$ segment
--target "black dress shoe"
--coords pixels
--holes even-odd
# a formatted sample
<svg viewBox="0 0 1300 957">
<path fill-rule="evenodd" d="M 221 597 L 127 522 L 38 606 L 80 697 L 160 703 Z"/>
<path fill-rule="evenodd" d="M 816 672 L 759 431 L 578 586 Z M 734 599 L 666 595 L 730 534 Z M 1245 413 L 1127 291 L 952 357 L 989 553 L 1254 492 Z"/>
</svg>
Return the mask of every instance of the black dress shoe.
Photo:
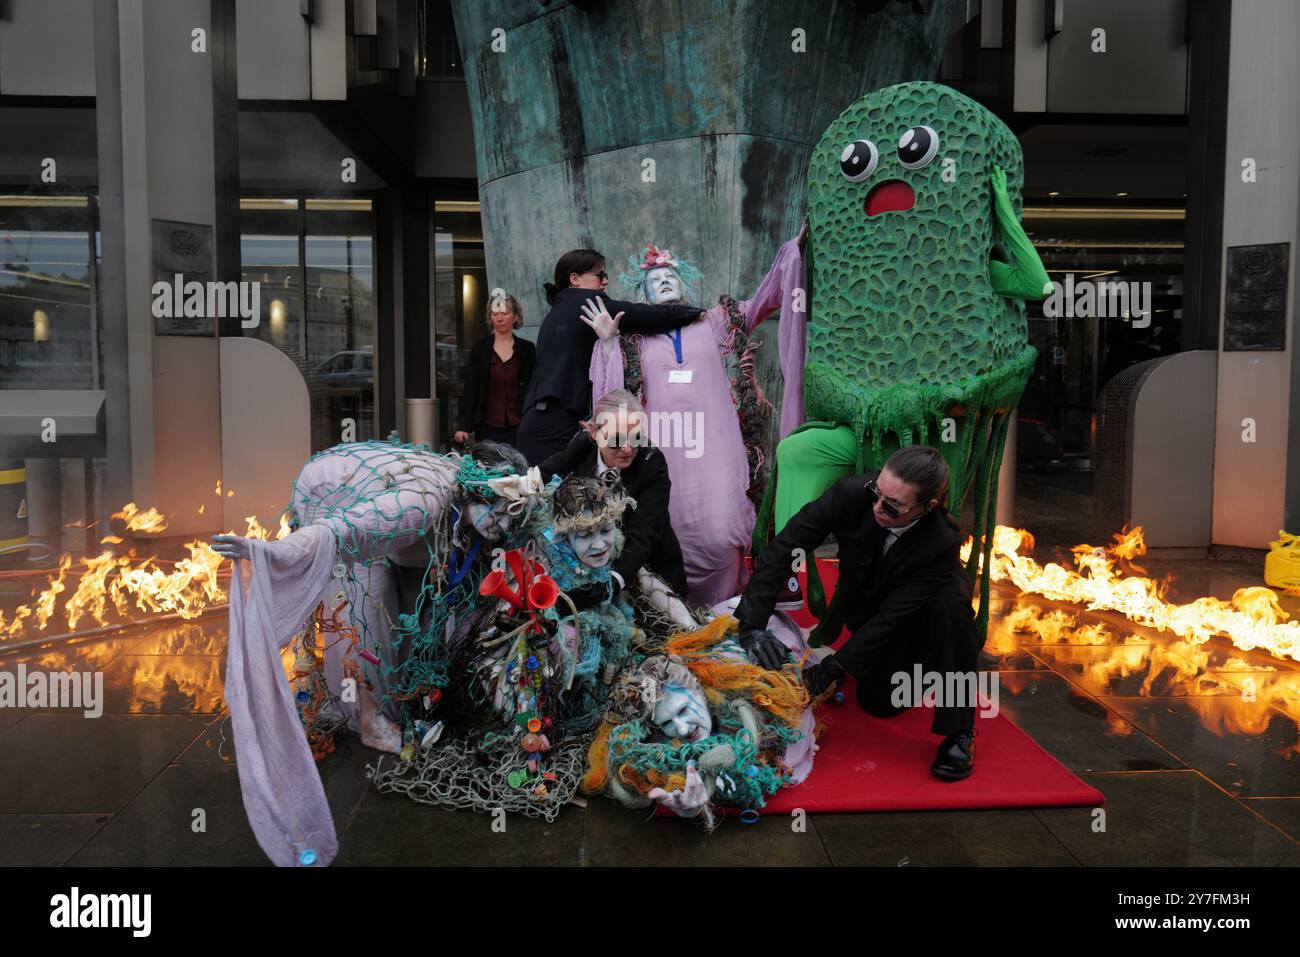
<svg viewBox="0 0 1300 957">
<path fill-rule="evenodd" d="M 974 738 L 976 733 L 973 729 L 944 737 L 939 746 L 931 771 L 935 776 L 947 781 L 956 781 L 965 779 L 972 773 L 975 756 Z"/>
</svg>

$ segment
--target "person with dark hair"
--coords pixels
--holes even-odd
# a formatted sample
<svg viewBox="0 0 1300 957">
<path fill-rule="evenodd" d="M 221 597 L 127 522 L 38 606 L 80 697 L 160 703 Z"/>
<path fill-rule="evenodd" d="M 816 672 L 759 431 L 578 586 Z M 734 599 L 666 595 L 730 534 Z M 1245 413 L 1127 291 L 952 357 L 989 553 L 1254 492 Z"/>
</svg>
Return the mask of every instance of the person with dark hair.
<svg viewBox="0 0 1300 957">
<path fill-rule="evenodd" d="M 551 306 L 538 334 L 536 370 L 525 394 L 517 445 L 534 465 L 566 447 L 591 407 L 590 359 L 600 330 L 619 329 L 629 333 L 663 334 L 692 323 L 705 315 L 698 307 L 677 304 L 657 305 L 610 300 L 605 292 L 608 282 L 604 256 L 594 249 L 580 249 L 567 252 L 556 261 L 554 282 L 545 285 L 547 299 Z"/>
<path fill-rule="evenodd" d="M 514 445 L 517 428 L 522 417 L 522 402 L 535 366 L 536 348 L 532 342 L 514 333 L 523 323 L 522 308 L 515 296 L 503 295 L 492 298 L 488 310 L 488 324 L 491 332 L 478 340 L 471 349 L 464 374 L 464 390 L 460 405 L 459 426 L 453 437 L 456 443 L 465 444 L 472 434 L 478 440 L 488 439 Z"/>
<path fill-rule="evenodd" d="M 799 560 L 810 560 L 815 550 L 833 533 L 839 548 L 838 594 L 842 596 L 845 624 L 851 635 L 839 650 L 803 670 L 803 682 L 813 697 L 822 694 L 847 673 L 855 678 L 858 703 L 873 716 L 893 717 L 907 708 L 897 702 L 898 673 L 910 674 L 917 663 L 927 672 L 945 675 L 944 692 L 975 684 L 979 646 L 971 600 L 971 585 L 960 559 L 962 535 L 944 505 L 948 493 L 949 469 L 939 450 L 915 444 L 896 451 L 879 471 L 845 477 L 796 513 L 765 549 L 734 615 L 739 620 L 739 640 L 755 662 L 771 669 L 786 660 L 785 648 L 764 627 Z M 943 780 L 962 780 L 973 771 L 975 700 L 936 701 L 931 731 L 944 736 L 930 770 Z M 960 674 L 964 681 L 947 679 Z"/>
</svg>

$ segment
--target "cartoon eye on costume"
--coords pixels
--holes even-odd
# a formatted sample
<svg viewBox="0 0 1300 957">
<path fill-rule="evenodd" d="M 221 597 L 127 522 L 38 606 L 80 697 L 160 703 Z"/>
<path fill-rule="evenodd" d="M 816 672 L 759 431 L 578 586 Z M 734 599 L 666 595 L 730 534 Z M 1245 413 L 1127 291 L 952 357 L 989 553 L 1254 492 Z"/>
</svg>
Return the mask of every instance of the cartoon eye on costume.
<svg viewBox="0 0 1300 957">
<path fill-rule="evenodd" d="M 920 169 L 929 164 L 937 154 L 939 146 L 939 138 L 935 130 L 927 126 L 919 126 L 908 129 L 899 140 L 898 155 L 901 165 L 908 169 Z"/>
<path fill-rule="evenodd" d="M 841 155 L 840 162 L 841 169 L 846 178 L 851 182 L 860 182 L 873 173 L 877 166 L 879 159 L 879 153 L 875 144 L 868 140 L 857 140 L 846 146 Z"/>
</svg>

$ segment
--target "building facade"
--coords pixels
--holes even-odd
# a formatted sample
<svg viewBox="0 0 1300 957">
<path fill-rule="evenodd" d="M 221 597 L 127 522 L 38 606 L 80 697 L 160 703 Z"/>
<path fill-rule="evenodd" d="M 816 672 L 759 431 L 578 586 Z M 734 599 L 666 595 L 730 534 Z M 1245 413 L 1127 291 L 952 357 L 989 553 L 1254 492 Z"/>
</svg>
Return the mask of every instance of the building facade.
<svg viewBox="0 0 1300 957">
<path fill-rule="evenodd" d="M 465 354 L 485 328 L 488 291 L 504 287 L 525 302 L 525 336 L 540 324 L 546 259 L 591 241 L 621 262 L 631 240 L 602 219 L 569 212 L 544 225 L 522 219 L 508 179 L 568 209 L 565 175 L 579 158 L 599 191 L 599 164 L 672 134 L 751 153 L 759 132 L 776 137 L 792 184 L 823 127 L 812 122 L 763 127 L 761 83 L 728 92 L 747 108 L 706 110 L 638 123 L 635 113 L 553 144 L 528 125 L 532 99 L 557 103 L 554 70 L 526 91 L 509 85 L 510 68 L 486 61 L 496 38 L 543 58 L 557 36 L 626 45 L 631 0 L 506 0 L 484 5 L 432 0 L 7 0 L 0 28 L 0 457 L 26 477 L 26 534 L 68 547 L 93 544 L 68 526 L 101 523 L 128 500 L 169 514 L 174 535 L 242 527 L 246 514 L 272 521 L 289 498 L 287 482 L 308 455 L 340 441 L 410 433 L 431 399 L 437 447 L 454 432 Z M 795 48 L 798 30 L 819 25 L 821 3 L 725 3 L 742 60 L 758 32 L 766 63 L 788 45 L 810 77 L 857 69 L 850 79 L 819 84 L 845 105 L 871 87 L 873 72 L 853 57 L 854 29 L 890 49 L 933 41 L 935 66 L 925 71 L 987 104 L 1017 132 L 1026 156 L 1025 224 L 1061 294 L 1029 310 L 1040 362 L 1020 407 L 1014 461 L 1028 487 L 1073 489 L 1093 500 L 1107 523 L 1146 522 L 1168 546 L 1264 546 L 1280 527 L 1300 530 L 1300 358 L 1295 343 L 1294 260 L 1300 209 L 1300 121 L 1291 99 L 1300 87 L 1300 9 L 1285 0 L 1004 0 L 835 4 L 837 42 Z M 725 293 L 753 284 L 801 217 L 801 195 L 786 184 L 769 214 L 755 218 L 740 175 L 707 229 L 686 229 L 680 241 L 705 247 L 733 215 L 736 236 L 714 269 Z M 665 2 L 664 19 L 622 58 L 644 89 L 661 92 L 672 50 L 717 58 L 733 48 Z M 774 347 L 760 363 L 769 396 L 781 395 Z M 899 60 L 887 83 L 923 68 Z"/>
</svg>

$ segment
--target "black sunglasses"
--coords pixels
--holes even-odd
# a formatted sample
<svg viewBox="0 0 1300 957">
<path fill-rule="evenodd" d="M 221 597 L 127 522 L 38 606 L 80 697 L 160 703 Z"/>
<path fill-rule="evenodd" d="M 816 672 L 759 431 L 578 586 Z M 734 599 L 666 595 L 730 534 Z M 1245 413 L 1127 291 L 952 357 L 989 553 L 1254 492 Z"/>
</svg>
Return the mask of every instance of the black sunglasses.
<svg viewBox="0 0 1300 957">
<path fill-rule="evenodd" d="M 604 281 L 608 279 L 608 275 L 605 270 L 601 270 L 590 274 L 595 275 L 599 280 Z"/>
<path fill-rule="evenodd" d="M 868 480 L 867 489 L 879 502 L 883 511 L 891 518 L 896 519 L 923 505 L 923 503 L 917 503 L 912 506 L 901 509 L 889 499 L 883 496 L 874 480 Z"/>
<path fill-rule="evenodd" d="M 616 433 L 609 438 L 608 443 L 610 447 L 619 448 L 635 446 L 641 446 L 643 439 L 641 433 L 634 433 L 628 434 Z"/>
</svg>

